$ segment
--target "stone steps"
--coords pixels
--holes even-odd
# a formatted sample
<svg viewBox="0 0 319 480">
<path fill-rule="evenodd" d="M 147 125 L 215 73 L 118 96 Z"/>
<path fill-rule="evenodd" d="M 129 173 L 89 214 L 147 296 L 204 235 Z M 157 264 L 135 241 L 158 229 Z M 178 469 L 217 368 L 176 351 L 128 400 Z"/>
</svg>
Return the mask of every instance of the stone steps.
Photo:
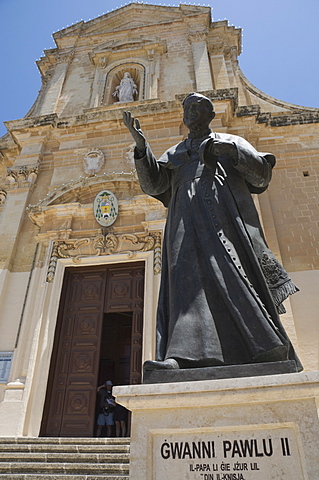
<svg viewBox="0 0 319 480">
<path fill-rule="evenodd" d="M 100 479 L 111 480 L 129 480 L 129 439 L 105 438 L 24 438 L 2 437 L 0 441 L 0 479 L 13 480 L 96 480 Z"/>
</svg>

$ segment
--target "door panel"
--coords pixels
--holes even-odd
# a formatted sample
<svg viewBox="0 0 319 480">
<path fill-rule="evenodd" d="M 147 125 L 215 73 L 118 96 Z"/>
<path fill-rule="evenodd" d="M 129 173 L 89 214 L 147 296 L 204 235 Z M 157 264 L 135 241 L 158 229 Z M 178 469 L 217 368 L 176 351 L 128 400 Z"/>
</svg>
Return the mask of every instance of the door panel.
<svg viewBox="0 0 319 480">
<path fill-rule="evenodd" d="M 105 269 L 89 268 L 83 269 L 69 269 L 63 287 L 67 289 L 66 297 L 59 311 L 58 322 L 61 326 L 58 330 L 55 340 L 54 351 L 51 364 L 50 379 L 44 418 L 46 425 L 44 434 L 48 436 L 88 436 L 93 429 L 94 423 L 94 417 L 91 410 L 95 401 L 96 383 L 96 372 L 98 368 L 99 360 L 100 336 L 102 323 L 106 273 Z"/>
<path fill-rule="evenodd" d="M 143 263 L 110 267 L 103 266 L 67 269 L 58 317 L 43 418 L 40 434 L 46 436 L 92 436 L 94 427 L 96 394 L 100 364 L 100 358 L 105 359 L 103 351 L 106 347 L 112 352 L 106 365 L 106 371 L 113 374 L 119 384 L 140 383 L 141 377 L 144 268 Z M 120 312 L 121 321 L 111 320 L 106 328 L 101 345 L 103 319 L 108 315 L 120 315 L 112 312 Z"/>
</svg>

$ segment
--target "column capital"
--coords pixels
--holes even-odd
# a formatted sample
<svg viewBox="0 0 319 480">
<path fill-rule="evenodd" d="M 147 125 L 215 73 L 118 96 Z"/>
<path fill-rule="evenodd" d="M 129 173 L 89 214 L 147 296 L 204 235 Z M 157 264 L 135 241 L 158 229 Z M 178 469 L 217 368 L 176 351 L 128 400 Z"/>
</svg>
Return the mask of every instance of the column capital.
<svg viewBox="0 0 319 480">
<path fill-rule="evenodd" d="M 200 42 L 205 42 L 208 34 L 208 30 L 202 30 L 200 31 L 192 32 L 188 34 L 188 38 L 191 43 Z"/>
<path fill-rule="evenodd" d="M 35 184 L 38 175 L 39 165 L 39 161 L 33 165 L 27 165 L 29 166 L 24 165 L 16 166 L 7 168 L 6 183 L 8 185 L 9 189 L 30 187 Z M 1 203 L 1 192 L 5 192 L 1 190 L 0 193 L 0 205 Z M 6 197 L 5 194 L 4 201 Z"/>
</svg>

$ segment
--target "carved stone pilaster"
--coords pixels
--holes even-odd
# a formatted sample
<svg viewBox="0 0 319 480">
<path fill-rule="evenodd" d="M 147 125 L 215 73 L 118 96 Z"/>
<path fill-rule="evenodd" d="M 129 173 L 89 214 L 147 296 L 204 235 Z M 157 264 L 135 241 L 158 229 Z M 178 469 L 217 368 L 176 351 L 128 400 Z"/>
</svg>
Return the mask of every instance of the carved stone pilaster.
<svg viewBox="0 0 319 480">
<path fill-rule="evenodd" d="M 6 183 L 9 187 L 13 188 L 17 188 L 29 186 L 35 184 L 38 174 L 39 165 L 37 164 L 33 166 L 27 166 L 23 165 L 14 167 L 7 168 Z"/>
<path fill-rule="evenodd" d="M 206 39 L 208 34 L 207 30 L 202 30 L 198 31 L 193 31 L 189 33 L 188 38 L 191 44 L 193 56 L 194 69 L 196 82 L 196 91 L 201 91 L 210 90 L 213 88 L 207 45 Z"/>
<path fill-rule="evenodd" d="M 49 283 L 50 283 L 53 281 L 55 274 L 58 257 L 58 248 L 59 242 L 54 242 L 52 251 L 49 264 L 46 281 Z"/>
<path fill-rule="evenodd" d="M 161 233 L 159 232 L 154 232 L 155 241 L 154 248 L 154 274 L 156 275 L 161 273 L 162 259 L 162 250 L 161 237 Z"/>
<path fill-rule="evenodd" d="M 91 238 L 60 240 L 54 242 L 49 264 L 47 276 L 47 282 L 51 283 L 54 279 L 57 262 L 59 258 L 72 258 L 73 262 L 77 264 L 81 263 L 81 259 L 90 256 L 104 256 L 117 253 L 126 254 L 129 258 L 133 258 L 137 252 L 154 251 L 154 274 L 159 274 L 161 271 L 161 232 L 149 232 L 151 233 L 131 234 L 121 234 L 109 233 L 105 235 L 101 234 Z"/>
</svg>

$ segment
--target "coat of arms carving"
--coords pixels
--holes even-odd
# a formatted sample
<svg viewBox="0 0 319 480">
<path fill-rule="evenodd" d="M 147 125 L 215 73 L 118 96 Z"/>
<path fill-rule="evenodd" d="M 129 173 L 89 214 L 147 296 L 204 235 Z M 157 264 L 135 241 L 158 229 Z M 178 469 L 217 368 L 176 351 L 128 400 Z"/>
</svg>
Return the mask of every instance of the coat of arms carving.
<svg viewBox="0 0 319 480">
<path fill-rule="evenodd" d="M 105 160 L 105 159 L 104 155 L 102 151 L 96 148 L 89 150 L 85 156 L 84 157 L 83 164 L 84 170 L 87 175 L 91 176 L 95 175 L 100 172 L 104 164 Z"/>
<path fill-rule="evenodd" d="M 109 226 L 113 224 L 117 218 L 118 214 L 118 202 L 116 197 L 113 193 L 108 190 L 102 190 L 96 195 L 93 206 L 95 219 L 100 225 L 105 227 Z"/>
</svg>

